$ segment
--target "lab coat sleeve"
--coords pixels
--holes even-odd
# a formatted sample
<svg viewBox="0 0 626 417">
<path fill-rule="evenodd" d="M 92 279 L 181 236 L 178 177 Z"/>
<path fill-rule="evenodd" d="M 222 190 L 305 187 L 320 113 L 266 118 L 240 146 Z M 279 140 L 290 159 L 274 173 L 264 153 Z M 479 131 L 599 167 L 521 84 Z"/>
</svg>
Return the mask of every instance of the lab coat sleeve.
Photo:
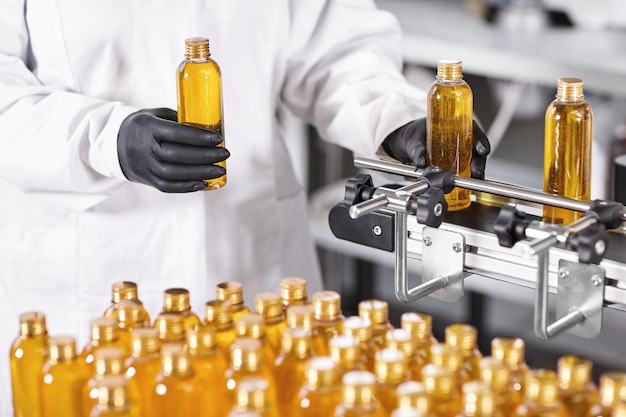
<svg viewBox="0 0 626 417">
<path fill-rule="evenodd" d="M 27 193 L 45 198 L 64 206 L 66 201 L 72 201 L 71 207 L 86 208 L 105 198 L 126 181 L 117 159 L 117 133 L 122 120 L 135 110 L 122 104 L 85 96 L 55 85 L 45 85 L 36 77 L 36 63 L 29 54 L 28 30 L 25 21 L 25 6 L 23 1 L 16 0 L 3 3 L 0 19 L 0 179 L 10 183 Z"/>
<path fill-rule="evenodd" d="M 388 12 L 377 9 L 372 0 L 311 0 L 306 2 L 292 1 L 290 46 L 288 50 L 287 73 L 281 97 L 294 113 L 316 127 L 322 138 L 331 142 L 348 148 L 357 154 L 373 156 L 386 136 L 400 126 L 425 115 L 425 92 L 408 82 L 402 74 L 402 48 L 401 31 L 396 18 Z"/>
</svg>

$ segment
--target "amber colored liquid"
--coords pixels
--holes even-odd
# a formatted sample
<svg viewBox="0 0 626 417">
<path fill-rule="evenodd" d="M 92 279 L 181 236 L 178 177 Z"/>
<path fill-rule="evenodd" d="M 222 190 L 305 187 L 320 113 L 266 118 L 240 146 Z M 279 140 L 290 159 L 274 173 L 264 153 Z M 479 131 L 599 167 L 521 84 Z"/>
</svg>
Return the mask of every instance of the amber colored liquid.
<svg viewBox="0 0 626 417">
<path fill-rule="evenodd" d="M 592 406 L 588 414 L 586 415 L 589 417 L 611 417 L 613 412 L 613 407 L 603 405 L 599 403 Z"/>
<path fill-rule="evenodd" d="M 203 401 L 199 406 L 206 409 L 213 408 L 216 416 L 222 416 L 227 414 L 230 409 L 224 401 L 230 394 L 226 386 L 226 381 L 225 374 L 228 367 L 223 355 L 216 351 L 212 354 L 191 356 L 194 368 L 198 377 L 200 386 L 204 387 L 204 397 Z"/>
<path fill-rule="evenodd" d="M 266 340 L 276 351 L 280 351 L 280 347 L 282 334 L 283 330 L 287 327 L 285 322 L 286 321 L 282 320 L 274 323 L 266 323 Z"/>
<path fill-rule="evenodd" d="M 60 362 L 53 365 L 46 363 L 43 367 L 40 381 L 42 414 L 43 417 L 58 417 L 61 409 L 64 417 L 80 417 L 83 415 L 82 398 L 82 387 L 89 378 L 89 371 L 86 365 L 81 361 L 76 359 L 65 362 Z"/>
<path fill-rule="evenodd" d="M 382 408 L 387 415 L 391 415 L 392 411 L 398 408 L 397 385 L 387 384 L 378 384 L 376 388 L 376 397 L 379 401 Z"/>
<path fill-rule="evenodd" d="M 232 317 L 234 322 L 238 317 L 244 316 L 251 313 L 251 312 L 250 308 L 244 305 L 240 305 L 237 310 L 233 310 Z"/>
<path fill-rule="evenodd" d="M 528 402 L 524 402 L 523 404 L 518 407 L 513 416 L 518 417 L 569 417 L 569 415 L 566 408 L 561 404 L 556 405 L 551 407 L 540 406 L 536 404 Z"/>
<path fill-rule="evenodd" d="M 547 108 L 545 119 L 544 158 L 544 192 L 577 200 L 590 200 L 592 119 L 593 115 L 590 106 L 584 101 L 563 101 L 555 100 Z M 558 224 L 568 224 L 580 218 L 583 214 L 578 212 L 554 207 L 544 206 L 543 215 L 543 220 Z"/>
<path fill-rule="evenodd" d="M 463 410 L 462 397 L 456 393 L 454 393 L 447 396 L 432 396 L 433 409 L 433 413 L 438 417 L 454 417 L 460 414 Z"/>
<path fill-rule="evenodd" d="M 341 391 L 339 386 L 325 389 L 311 390 L 305 387 L 300 392 L 296 409 L 292 415 L 294 417 L 307 417 L 330 416 L 334 416 L 334 413 L 341 401 Z"/>
<path fill-rule="evenodd" d="M 221 72 L 217 63 L 211 57 L 204 60 L 186 60 L 182 62 L 177 71 L 178 117 L 179 122 L 206 129 L 221 135 L 224 140 Z M 207 184 L 206 190 L 213 190 L 221 188 L 226 185 L 226 175 L 218 178 L 206 180 Z M 216 164 L 226 168 L 226 163 L 223 161 Z M 223 140 L 219 146 L 224 146 Z"/>
<path fill-rule="evenodd" d="M 179 312 L 183 317 L 183 328 L 186 330 L 194 327 L 202 323 L 201 319 L 191 310 L 188 310 L 183 312 Z M 158 315 L 154 322 L 156 323 L 159 319 Z M 167 314 L 173 313 L 168 311 Z M 166 313 L 166 312 L 161 312 L 161 314 Z"/>
<path fill-rule="evenodd" d="M 306 363 L 309 358 L 300 359 L 292 356 L 282 354 L 277 357 L 271 370 L 275 381 L 277 394 L 276 401 L 279 416 L 289 416 L 296 412 L 298 408 L 298 393 L 300 389 L 306 381 L 305 372 Z"/>
<path fill-rule="evenodd" d="M 14 417 L 37 417 L 41 416 L 40 402 L 39 379 L 42 368 L 45 362 L 47 345 L 47 334 L 35 337 L 23 338 L 18 337 L 14 342 L 11 348 L 10 355 L 10 362 L 12 381 L 12 386 L 14 413 Z"/>
<path fill-rule="evenodd" d="M 215 343 L 218 348 L 224 355 L 224 356 L 228 363 L 230 360 L 230 346 L 234 341 L 236 337 L 236 330 L 234 326 L 232 326 L 226 329 L 220 330 L 215 332 Z"/>
<path fill-rule="evenodd" d="M 480 379 L 480 369 L 479 362 L 482 357 L 482 353 L 478 349 L 474 349 L 470 355 L 463 358 L 463 367 L 469 376 L 470 380 L 475 380 Z"/>
<path fill-rule="evenodd" d="M 270 383 L 266 392 L 266 402 L 274 408 L 275 407 L 277 395 L 276 386 L 274 382 L 274 377 L 267 366 L 263 366 L 254 371 L 248 371 L 243 369 L 237 370 L 230 368 L 226 369 L 225 376 L 226 386 L 228 394 L 224 398 L 224 406 L 228 409 L 232 409 L 236 403 L 236 390 L 239 383 L 243 378 L 250 377 L 260 377 L 265 379 Z M 283 414 L 277 414 L 281 416 Z"/>
<path fill-rule="evenodd" d="M 103 347 L 115 347 L 119 348 L 123 350 L 125 354 L 129 354 L 129 344 L 120 339 L 119 335 L 117 340 L 107 343 L 100 342 L 98 345 L 94 345 L 93 342 L 88 342 L 83 349 L 80 354 L 79 358 L 86 363 L 90 370 L 93 372 L 94 357 L 94 353 L 96 349 Z"/>
<path fill-rule="evenodd" d="M 332 337 L 340 335 L 342 331 L 342 327 L 343 321 L 345 318 L 342 314 L 338 319 L 331 321 L 319 320 L 315 320 L 315 324 L 317 328 L 317 334 L 316 338 L 322 339 L 323 342 L 314 342 L 315 346 L 317 346 L 320 350 L 317 354 L 321 356 L 325 356 L 329 355 L 330 351 L 329 341 Z"/>
<path fill-rule="evenodd" d="M 160 355 L 157 353 L 146 357 L 131 357 L 127 360 L 126 367 L 126 375 L 129 380 L 128 389 L 128 393 L 136 393 L 135 399 L 135 403 L 141 411 L 142 415 L 149 416 L 153 415 L 153 393 L 155 390 L 155 381 L 160 371 L 161 365 Z"/>
<path fill-rule="evenodd" d="M 156 384 L 154 385 L 153 402 L 154 407 L 152 416 L 157 417 L 185 416 L 204 417 L 213 416 L 217 417 L 220 414 L 214 414 L 212 408 L 206 409 L 201 409 L 198 405 L 202 403 L 207 388 L 202 386 L 197 375 L 193 375 L 185 377 L 167 377 L 160 373 L 156 379 Z"/>
<path fill-rule="evenodd" d="M 340 405 L 336 410 L 334 416 L 337 417 L 386 417 L 387 415 L 384 411 L 380 406 L 373 406 L 370 408 L 365 408 L 361 409 L 357 408 L 353 408 L 347 409 L 344 405 Z"/>
<path fill-rule="evenodd" d="M 107 317 L 116 319 L 119 319 L 118 311 L 118 307 L 116 303 L 112 303 L 104 312 L 103 317 Z M 150 326 L 151 320 L 150 316 L 147 310 L 140 301 L 135 299 L 136 300 L 132 300 L 141 306 L 144 320 Z"/>
<path fill-rule="evenodd" d="M 88 416 L 91 417 L 140 417 L 143 413 L 140 414 L 138 409 L 136 407 L 132 407 L 130 405 L 115 409 L 107 409 L 101 410 L 95 407 Z"/>
<path fill-rule="evenodd" d="M 389 322 L 385 325 L 373 327 L 372 332 L 372 340 L 378 349 L 382 349 L 385 348 L 385 337 L 386 333 L 394 329 L 394 328 Z"/>
<path fill-rule="evenodd" d="M 591 384 L 586 390 L 560 390 L 560 396 L 561 400 L 567 411 L 571 417 L 587 417 L 593 407 L 599 400 L 597 389 Z"/>
<path fill-rule="evenodd" d="M 473 145 L 472 127 L 473 119 L 473 95 L 469 86 L 464 80 L 454 81 L 442 81 L 438 80 L 433 83 L 428 92 L 427 101 L 427 116 L 426 155 L 427 165 L 434 165 L 453 172 L 457 175 L 470 178 L 470 167 Z M 471 202 L 471 195 L 469 190 L 456 187 L 450 193 L 445 195 L 449 211 L 455 211 L 467 208 Z"/>
<path fill-rule="evenodd" d="M 511 380 L 513 387 L 512 397 L 511 401 L 517 404 L 523 403 L 524 399 L 524 395 L 525 381 L 529 368 L 526 363 L 522 363 L 515 369 L 511 370 Z"/>
</svg>

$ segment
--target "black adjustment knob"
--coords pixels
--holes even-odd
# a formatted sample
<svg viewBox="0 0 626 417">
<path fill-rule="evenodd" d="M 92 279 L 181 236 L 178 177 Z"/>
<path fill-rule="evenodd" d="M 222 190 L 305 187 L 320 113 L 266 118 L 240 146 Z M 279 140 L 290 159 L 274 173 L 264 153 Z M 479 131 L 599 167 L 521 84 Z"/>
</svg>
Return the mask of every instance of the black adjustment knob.
<svg viewBox="0 0 626 417">
<path fill-rule="evenodd" d="M 448 206 L 443 192 L 441 189 L 434 187 L 429 187 L 426 191 L 417 196 L 411 203 L 410 209 L 415 215 L 417 220 L 420 224 L 424 224 L 431 227 L 439 227 L 443 220 L 447 211 Z"/>
<path fill-rule="evenodd" d="M 372 178 L 370 175 L 360 173 L 351 178 L 346 181 L 344 199 L 344 204 L 351 206 L 371 198 L 375 190 Z"/>
<path fill-rule="evenodd" d="M 435 187 L 443 190 L 444 194 L 450 193 L 454 188 L 454 173 L 451 171 L 442 169 L 436 166 L 427 166 L 424 171 L 421 178 L 426 179 L 431 187 Z"/>
<path fill-rule="evenodd" d="M 578 252 L 579 262 L 590 264 L 599 264 L 602 260 L 607 249 L 609 241 L 605 226 L 601 223 L 595 223 L 570 237 L 569 244 Z"/>
<path fill-rule="evenodd" d="M 624 206 L 620 203 L 611 201 L 595 200 L 591 210 L 597 215 L 598 221 L 606 226 L 608 230 L 619 228 L 623 221 Z"/>
<path fill-rule="evenodd" d="M 509 248 L 515 245 L 515 243 L 525 238 L 526 236 L 525 232 L 526 228 L 530 222 L 530 220 L 525 219 L 525 213 L 516 209 L 511 206 L 505 206 L 500 211 L 494 223 L 494 232 L 498 238 L 499 243 L 501 246 Z"/>
</svg>

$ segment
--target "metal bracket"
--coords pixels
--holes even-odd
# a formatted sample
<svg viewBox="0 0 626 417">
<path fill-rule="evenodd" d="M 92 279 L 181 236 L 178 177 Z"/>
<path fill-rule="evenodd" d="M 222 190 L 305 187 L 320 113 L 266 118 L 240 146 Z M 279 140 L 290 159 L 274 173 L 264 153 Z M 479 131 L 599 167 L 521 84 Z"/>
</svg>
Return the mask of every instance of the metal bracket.
<svg viewBox="0 0 626 417">
<path fill-rule="evenodd" d="M 456 302 L 461 299 L 464 293 L 464 257 L 465 239 L 462 234 L 434 228 L 424 227 L 422 235 L 423 242 L 422 257 L 422 280 L 423 284 L 435 280 L 445 279 L 446 286 L 437 291 L 430 294 L 430 297 L 443 301 L 450 302 Z"/>
</svg>

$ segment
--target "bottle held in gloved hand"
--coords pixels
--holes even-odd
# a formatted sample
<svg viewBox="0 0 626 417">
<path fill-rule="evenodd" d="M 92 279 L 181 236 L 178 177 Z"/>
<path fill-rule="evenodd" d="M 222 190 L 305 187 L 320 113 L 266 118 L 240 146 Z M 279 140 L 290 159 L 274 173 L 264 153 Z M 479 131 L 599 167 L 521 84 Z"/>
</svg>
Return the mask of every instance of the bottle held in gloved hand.
<svg viewBox="0 0 626 417">
<path fill-rule="evenodd" d="M 185 58 L 178 67 L 177 75 L 178 121 L 187 124 L 209 130 L 218 134 L 224 138 L 221 71 L 216 61 L 211 58 L 208 39 L 201 37 L 185 39 Z M 207 186 L 204 190 L 213 190 L 221 188 L 226 185 L 226 175 L 217 178 L 206 180 Z M 225 168 L 225 160 L 216 164 Z M 224 146 L 223 139 L 219 146 Z"/>
<path fill-rule="evenodd" d="M 577 200 L 590 200 L 592 122 L 593 114 L 590 105 L 584 100 L 582 80 L 574 78 L 558 79 L 556 99 L 548 106 L 545 117 L 544 158 L 544 192 Z M 558 224 L 569 224 L 581 217 L 583 213 L 548 206 L 544 206 L 543 213 L 543 220 Z"/>
<path fill-rule="evenodd" d="M 426 165 L 434 165 L 453 172 L 457 175 L 470 178 L 470 165 L 472 157 L 473 143 L 472 131 L 473 127 L 473 94 L 471 89 L 462 77 L 462 65 L 460 60 L 439 60 L 437 68 L 437 78 L 430 87 L 427 96 L 426 143 Z M 471 194 L 469 190 L 456 187 L 450 193 L 445 195 L 449 211 L 455 211 L 467 208 L 471 202 Z"/>
</svg>

